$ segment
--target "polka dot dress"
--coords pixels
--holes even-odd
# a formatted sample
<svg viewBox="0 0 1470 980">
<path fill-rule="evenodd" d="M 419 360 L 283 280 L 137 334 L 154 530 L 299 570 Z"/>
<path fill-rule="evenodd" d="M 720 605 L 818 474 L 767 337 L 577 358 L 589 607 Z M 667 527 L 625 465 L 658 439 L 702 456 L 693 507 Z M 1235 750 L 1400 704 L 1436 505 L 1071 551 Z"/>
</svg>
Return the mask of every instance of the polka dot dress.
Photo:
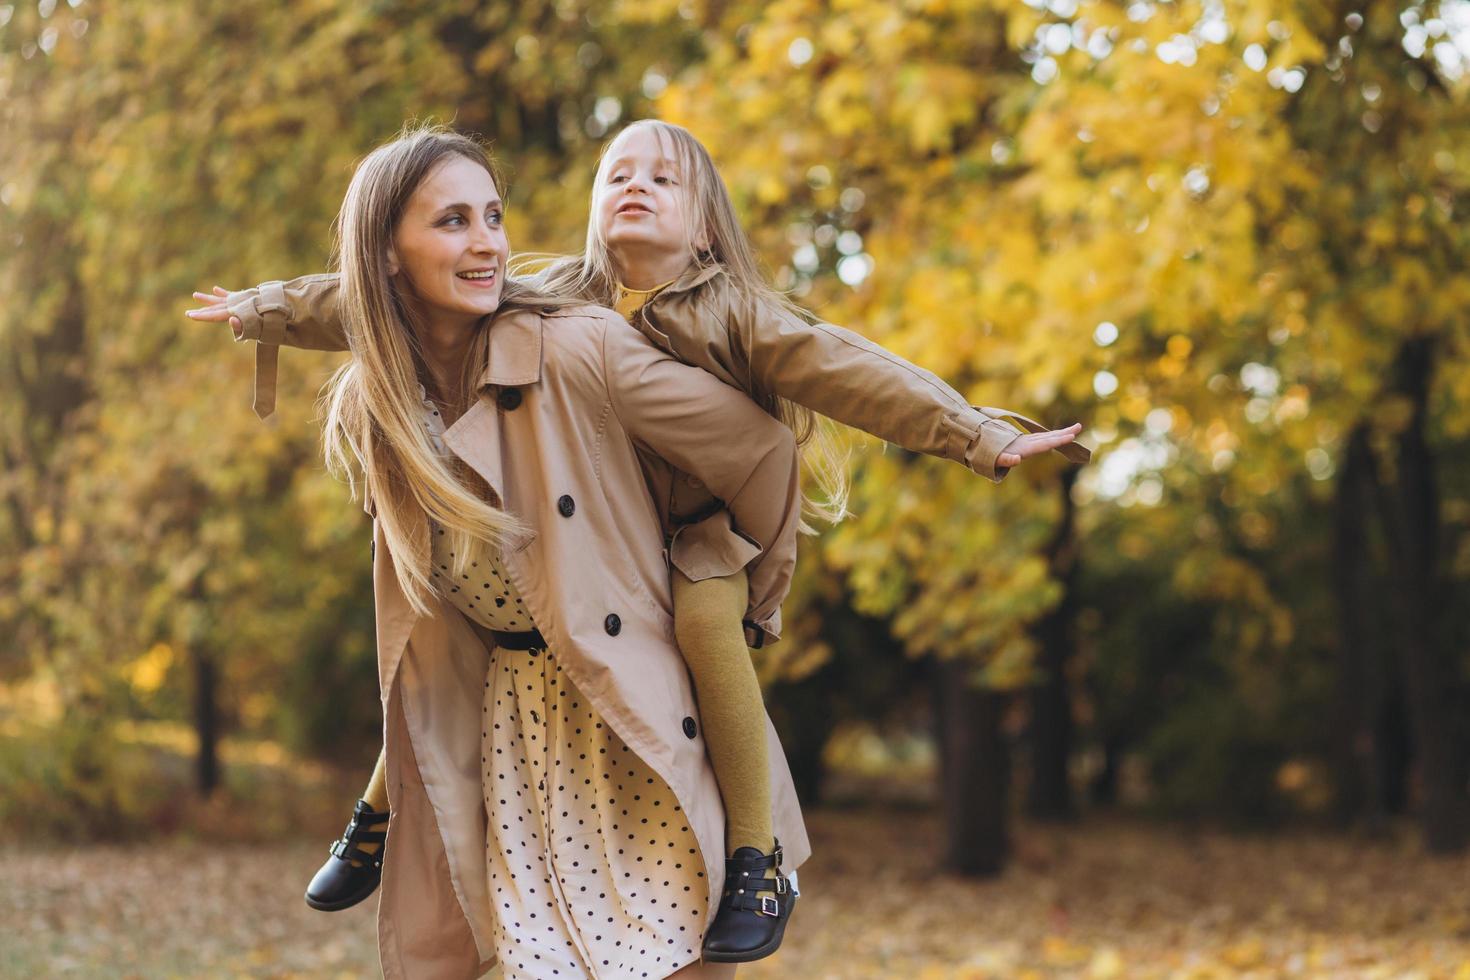
<svg viewBox="0 0 1470 980">
<path fill-rule="evenodd" d="M 706 916 L 706 877 L 696 839 L 674 794 L 604 722 L 563 671 L 555 650 L 523 651 L 495 648 L 491 653 L 482 714 L 482 780 L 487 820 L 486 855 L 490 892 L 496 917 L 495 950 L 507 978 L 662 978 L 699 959 Z M 435 584 L 466 617 L 490 629 L 523 631 L 536 628 L 508 575 L 495 556 L 480 557 L 455 578 L 446 536 L 433 529 Z M 431 436 L 443 433 L 438 415 L 427 416 Z"/>
</svg>

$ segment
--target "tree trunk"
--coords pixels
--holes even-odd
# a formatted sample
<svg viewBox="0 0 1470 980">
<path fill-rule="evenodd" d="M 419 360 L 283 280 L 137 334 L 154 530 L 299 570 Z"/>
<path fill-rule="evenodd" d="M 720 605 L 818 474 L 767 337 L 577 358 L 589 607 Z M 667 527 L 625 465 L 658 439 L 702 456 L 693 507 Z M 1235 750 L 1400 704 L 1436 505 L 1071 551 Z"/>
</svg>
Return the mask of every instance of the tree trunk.
<svg viewBox="0 0 1470 980">
<path fill-rule="evenodd" d="M 1008 822 L 1009 757 L 1001 726 L 1007 695 L 973 685 L 969 678 L 975 665 L 962 660 L 941 660 L 934 663 L 933 690 L 940 763 L 940 790 L 945 828 L 945 868 L 962 875 L 987 877 L 1001 873 L 1009 853 Z"/>
<path fill-rule="evenodd" d="M 1397 391 L 1409 399 L 1412 410 L 1410 422 L 1397 439 L 1397 487 L 1386 515 L 1400 618 L 1397 625 L 1418 778 L 1420 823 L 1426 849 L 1437 854 L 1463 851 L 1470 836 L 1470 798 L 1465 787 L 1464 747 L 1457 715 L 1461 689 L 1455 659 L 1441 640 L 1440 615 L 1444 585 L 1440 572 L 1437 541 L 1440 530 L 1439 502 L 1433 456 L 1425 436 L 1428 394 L 1434 365 L 1434 349 L 1430 338 L 1412 338 L 1401 349 L 1395 377 Z"/>
<path fill-rule="evenodd" d="M 1414 756 L 1402 671 L 1396 661 L 1386 658 L 1384 662 L 1385 688 L 1375 707 L 1377 742 L 1380 747 L 1376 781 L 1382 794 L 1382 807 L 1388 815 L 1402 815 L 1408 812 L 1410 792 L 1410 777 Z"/>
<path fill-rule="evenodd" d="M 1062 511 L 1055 534 L 1045 550 L 1051 576 L 1063 585 L 1062 602 L 1038 621 L 1032 631 L 1038 643 L 1041 681 L 1030 690 L 1030 777 L 1027 805 L 1028 814 L 1039 820 L 1058 821 L 1074 818 L 1075 809 L 1068 771 L 1075 729 L 1067 667 L 1076 648 L 1076 619 L 1078 608 L 1074 587 L 1077 569 L 1078 544 L 1075 532 L 1075 507 L 1071 492 L 1078 470 L 1067 468 L 1059 481 Z"/>
<path fill-rule="evenodd" d="M 1092 780 L 1089 787 L 1089 800 L 1097 806 L 1112 807 L 1118 802 L 1119 781 L 1124 743 L 1123 737 L 1114 733 L 1103 735 L 1102 742 L 1103 764 Z"/>
<path fill-rule="evenodd" d="M 195 672 L 195 721 L 198 740 L 198 752 L 196 760 L 196 783 L 199 794 L 207 799 L 218 787 L 219 778 L 217 748 L 218 744 L 217 689 L 216 668 L 212 658 L 201 649 L 200 641 L 196 641 L 193 656 Z"/>
<path fill-rule="evenodd" d="M 1373 830 L 1382 828 L 1387 794 L 1380 781 L 1385 776 L 1379 707 L 1384 691 L 1381 651 L 1376 648 L 1369 619 L 1374 600 L 1368 532 L 1374 464 L 1366 424 L 1361 422 L 1349 436 L 1334 503 L 1332 557 L 1332 584 L 1339 625 L 1338 639 L 1339 659 L 1335 757 L 1338 818 L 1345 824 L 1362 820 Z"/>
</svg>

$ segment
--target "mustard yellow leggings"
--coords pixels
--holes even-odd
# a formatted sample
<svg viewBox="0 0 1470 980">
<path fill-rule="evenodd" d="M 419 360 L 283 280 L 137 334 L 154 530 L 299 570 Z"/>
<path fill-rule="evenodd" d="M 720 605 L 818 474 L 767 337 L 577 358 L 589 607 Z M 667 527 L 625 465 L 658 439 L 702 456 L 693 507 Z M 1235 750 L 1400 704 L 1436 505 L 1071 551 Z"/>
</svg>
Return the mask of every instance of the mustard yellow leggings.
<svg viewBox="0 0 1470 980">
<path fill-rule="evenodd" d="M 743 845 L 768 853 L 774 848 L 768 754 L 763 698 L 744 637 L 742 618 L 748 602 L 748 578 L 743 570 L 727 577 L 693 582 L 675 569 L 672 581 L 676 638 L 692 676 L 708 754 L 727 809 L 727 856 Z M 384 772 L 385 760 L 381 753 L 363 798 L 376 812 L 388 809 Z"/>
</svg>

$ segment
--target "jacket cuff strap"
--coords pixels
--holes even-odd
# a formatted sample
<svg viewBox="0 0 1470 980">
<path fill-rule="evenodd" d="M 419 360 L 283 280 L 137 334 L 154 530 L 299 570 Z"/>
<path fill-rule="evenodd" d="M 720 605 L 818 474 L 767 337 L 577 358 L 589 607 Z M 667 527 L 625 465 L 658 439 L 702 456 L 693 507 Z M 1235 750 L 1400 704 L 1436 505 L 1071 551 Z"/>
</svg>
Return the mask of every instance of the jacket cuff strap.
<svg viewBox="0 0 1470 980">
<path fill-rule="evenodd" d="M 751 649 L 759 649 L 768 643 L 774 643 L 780 640 L 782 624 L 779 607 L 763 624 L 747 618 L 742 621 L 747 646 Z"/>
<path fill-rule="evenodd" d="M 255 310 L 259 322 L 257 340 L 265 344 L 279 345 L 285 342 L 291 309 L 285 293 L 284 283 L 280 281 L 271 281 L 260 284 L 255 301 Z"/>
<path fill-rule="evenodd" d="M 273 344 L 257 343 L 253 405 L 253 410 L 259 418 L 264 419 L 273 413 L 275 407 L 279 346 Z"/>
<path fill-rule="evenodd" d="M 275 408 L 280 343 L 284 340 L 290 311 L 282 281 L 271 281 L 260 285 L 253 305 L 256 316 L 252 318 L 257 342 L 253 406 L 255 414 L 262 420 L 272 414 Z M 246 321 L 242 317 L 242 333 Z"/>
<path fill-rule="evenodd" d="M 742 625 L 745 635 L 745 641 L 748 648 L 753 649 L 759 649 L 763 647 L 766 637 L 765 631 L 757 624 L 750 620 L 743 620 Z"/>
</svg>

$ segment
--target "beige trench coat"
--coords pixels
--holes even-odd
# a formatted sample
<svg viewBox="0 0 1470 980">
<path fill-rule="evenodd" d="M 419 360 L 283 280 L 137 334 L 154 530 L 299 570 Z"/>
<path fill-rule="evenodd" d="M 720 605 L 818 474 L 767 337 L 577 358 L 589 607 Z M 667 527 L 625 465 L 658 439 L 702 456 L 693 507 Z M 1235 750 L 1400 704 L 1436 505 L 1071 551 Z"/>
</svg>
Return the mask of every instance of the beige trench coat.
<svg viewBox="0 0 1470 980">
<path fill-rule="evenodd" d="M 779 396 L 915 452 L 950 459 L 997 483 L 1007 475 L 996 459 L 1020 431 L 1042 432 L 1047 426 L 1006 409 L 972 406 L 945 381 L 846 328 L 805 318 L 765 300 L 744 298 L 717 265 L 693 268 L 647 302 L 633 319 L 634 325 L 659 348 L 744 392 L 765 392 L 771 410 L 770 396 Z M 227 305 L 241 323 L 236 339 L 257 341 L 256 411 L 265 416 L 273 408 L 279 346 L 347 350 L 347 339 L 335 309 L 340 276 L 327 272 L 231 293 Z M 750 562 L 755 551 L 716 518 L 702 519 L 719 508 L 717 497 L 696 475 L 675 473 L 670 485 L 653 487 L 670 545 L 671 562 L 692 580 L 727 576 Z M 747 639 L 753 647 L 780 636 L 778 619 L 762 630 L 747 622 Z M 1072 462 L 1085 463 L 1091 451 L 1075 442 L 1054 450 Z"/>
<path fill-rule="evenodd" d="M 710 919 L 720 898 L 724 855 L 724 806 L 706 754 L 689 674 L 674 641 L 668 560 L 659 512 L 647 487 L 668 484 L 674 467 L 699 477 L 728 504 L 727 519 L 752 545 L 750 618 L 768 624 L 786 593 L 793 563 L 798 466 L 791 434 L 738 391 L 656 349 L 614 312 L 594 307 L 505 313 L 491 325 L 490 351 L 480 399 L 444 434 L 447 446 L 480 474 L 530 530 L 505 548 L 505 568 L 565 670 L 615 732 L 669 785 L 687 814 L 705 863 Z M 374 594 L 391 819 L 379 910 L 379 940 L 383 971 L 388 980 L 474 977 L 494 966 L 493 911 L 487 880 L 479 740 L 486 653 L 469 623 L 445 601 L 433 617 L 415 615 L 403 593 L 381 531 L 375 527 Z M 811 851 L 787 763 L 768 717 L 764 723 L 771 761 L 773 824 L 791 869 L 805 862 Z"/>
</svg>

